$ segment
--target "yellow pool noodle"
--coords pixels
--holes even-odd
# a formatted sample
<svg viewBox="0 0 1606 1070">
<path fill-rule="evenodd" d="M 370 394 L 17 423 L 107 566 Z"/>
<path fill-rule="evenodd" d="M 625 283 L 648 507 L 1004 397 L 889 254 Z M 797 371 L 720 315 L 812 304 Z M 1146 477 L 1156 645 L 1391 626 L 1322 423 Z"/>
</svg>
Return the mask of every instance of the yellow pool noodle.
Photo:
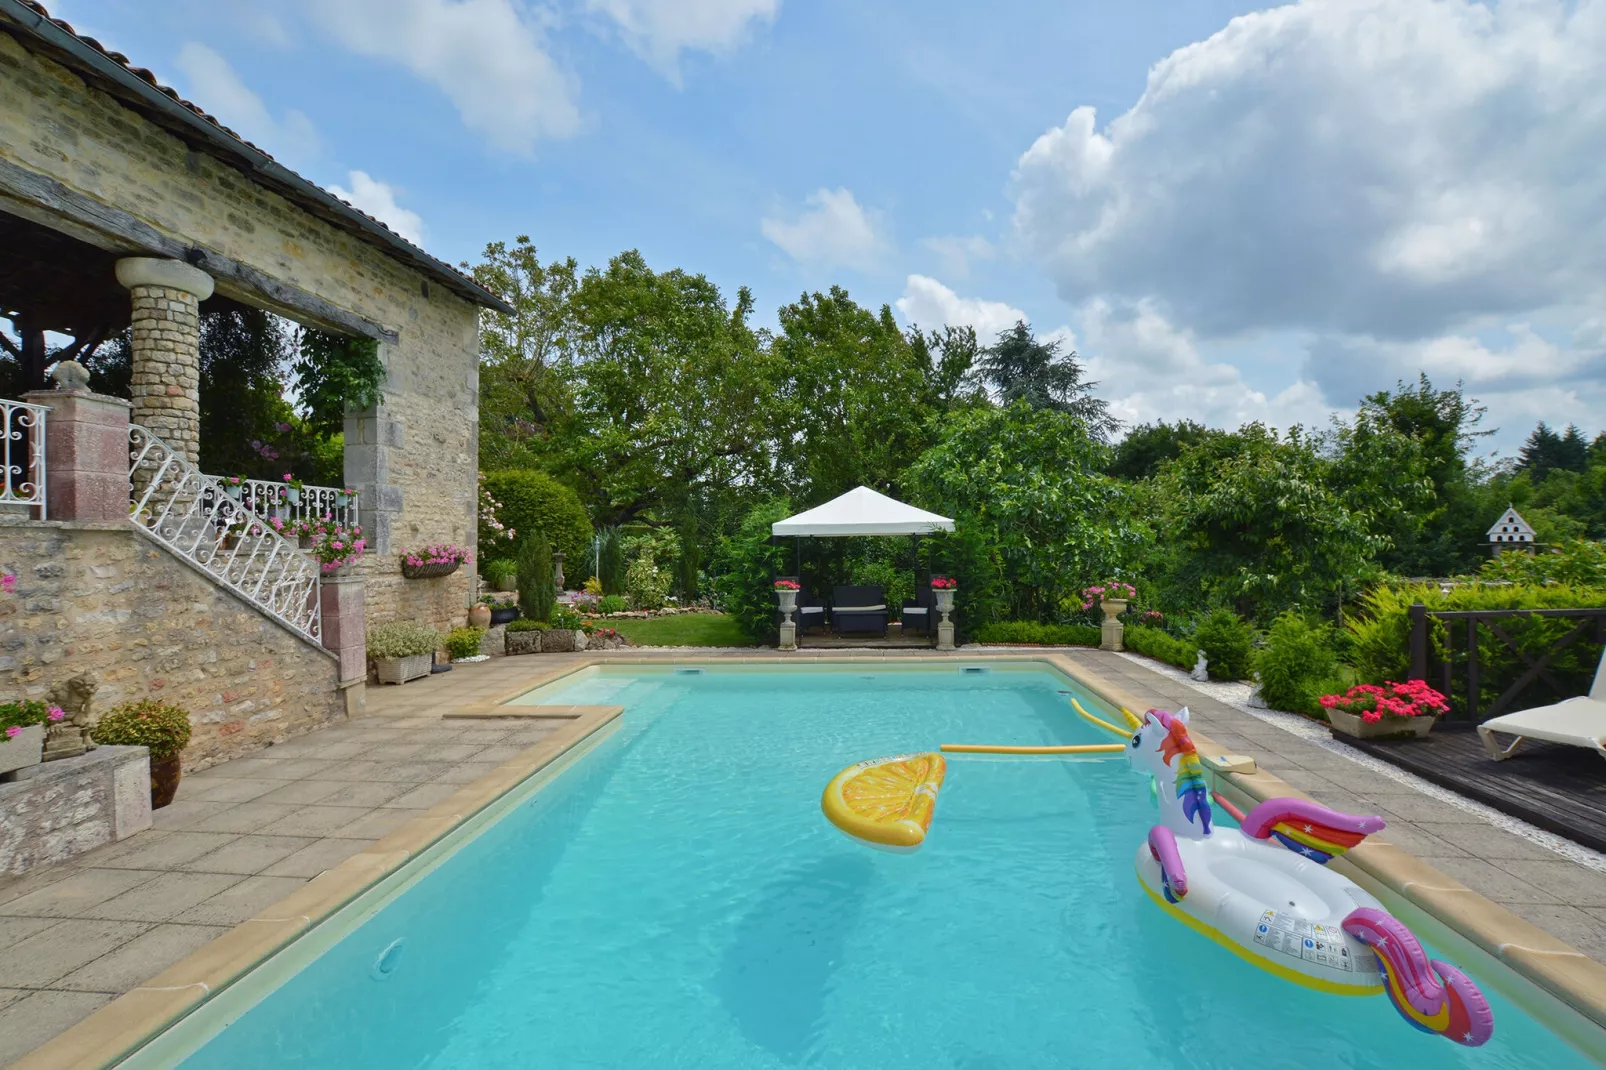
<svg viewBox="0 0 1606 1070">
<path fill-rule="evenodd" d="M 939 750 L 949 753 L 1042 755 L 1112 753 L 1124 751 L 1125 744 L 1091 744 L 1056 746 L 1022 746 L 947 744 L 942 744 Z"/>
</svg>

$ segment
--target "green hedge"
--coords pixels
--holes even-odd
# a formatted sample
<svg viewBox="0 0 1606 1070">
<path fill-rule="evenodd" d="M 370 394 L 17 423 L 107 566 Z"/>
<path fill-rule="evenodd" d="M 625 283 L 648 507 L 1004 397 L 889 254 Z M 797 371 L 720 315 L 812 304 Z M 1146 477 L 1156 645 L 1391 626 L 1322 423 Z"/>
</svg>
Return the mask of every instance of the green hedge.
<svg viewBox="0 0 1606 1070">
<path fill-rule="evenodd" d="M 1219 608 L 1210 613 L 1198 626 L 1193 637 L 1194 647 L 1205 652 L 1210 680 L 1234 681 L 1244 679 L 1250 674 L 1254 642 L 1254 628 L 1229 609 Z"/>
<path fill-rule="evenodd" d="M 1025 621 L 1006 621 L 986 624 L 979 628 L 975 635 L 975 642 L 990 644 L 1065 646 L 1098 646 L 1101 639 L 1100 627 L 1093 625 L 1078 624 L 1056 625 Z"/>
<path fill-rule="evenodd" d="M 1409 608 L 1417 600 L 1431 610 L 1470 610 L 1593 608 L 1606 606 L 1606 590 L 1565 584 L 1484 586 L 1470 584 L 1445 591 L 1433 584 L 1403 584 L 1375 587 L 1361 598 L 1357 613 L 1346 621 L 1350 663 L 1361 682 L 1405 681 L 1409 671 Z M 1527 670 L 1524 657 L 1535 660 L 1551 652 L 1579 622 L 1574 618 L 1516 617 L 1498 619 L 1497 624 L 1512 639 L 1521 655 L 1494 635 L 1487 625 L 1479 628 L 1480 711 L 1487 711 L 1495 700 Z M 1552 659 L 1546 671 L 1559 685 L 1554 689 L 1541 678 L 1535 679 L 1506 710 L 1528 708 L 1587 693 L 1603 648 L 1588 632 Z M 1465 650 L 1466 624 L 1455 620 L 1453 638 L 1444 624 L 1430 629 L 1434 657 L 1442 659 L 1448 649 Z M 1452 715 L 1466 715 L 1465 676 L 1462 660 L 1458 655 L 1451 698 Z M 1442 675 L 1432 670 L 1428 683 L 1442 688 Z"/>
<path fill-rule="evenodd" d="M 502 506 L 498 516 L 502 523 L 513 529 L 519 544 L 539 534 L 545 534 L 554 549 L 565 554 L 565 574 L 577 581 L 591 574 L 592 562 L 590 552 L 592 525 L 578 496 L 570 489 L 542 471 L 512 469 L 486 473 L 484 487 Z M 480 533 L 481 541 L 489 544 L 486 531 Z"/>
<path fill-rule="evenodd" d="M 1198 647 L 1192 642 L 1174 637 L 1161 629 L 1138 625 L 1126 625 L 1124 632 L 1124 643 L 1127 648 L 1137 653 L 1168 663 L 1185 670 L 1191 670 L 1196 662 Z"/>
<path fill-rule="evenodd" d="M 1340 676 L 1333 625 L 1308 620 L 1297 612 L 1289 611 L 1276 618 L 1267 634 L 1265 646 L 1255 653 L 1254 663 L 1260 682 L 1262 697 L 1269 707 L 1325 720 L 1326 716 L 1318 701 L 1323 694 L 1338 693 L 1348 687 Z"/>
</svg>

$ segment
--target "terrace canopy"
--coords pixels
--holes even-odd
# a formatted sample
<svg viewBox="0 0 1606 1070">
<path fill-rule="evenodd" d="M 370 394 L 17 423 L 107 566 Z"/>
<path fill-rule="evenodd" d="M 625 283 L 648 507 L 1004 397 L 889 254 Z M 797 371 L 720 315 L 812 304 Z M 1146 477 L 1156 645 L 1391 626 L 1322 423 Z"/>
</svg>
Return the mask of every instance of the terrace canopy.
<svg viewBox="0 0 1606 1070">
<path fill-rule="evenodd" d="M 860 486 L 826 503 L 772 524 L 772 535 L 836 537 L 862 536 L 917 535 L 955 529 L 953 520 L 898 501 L 864 486 Z"/>
</svg>

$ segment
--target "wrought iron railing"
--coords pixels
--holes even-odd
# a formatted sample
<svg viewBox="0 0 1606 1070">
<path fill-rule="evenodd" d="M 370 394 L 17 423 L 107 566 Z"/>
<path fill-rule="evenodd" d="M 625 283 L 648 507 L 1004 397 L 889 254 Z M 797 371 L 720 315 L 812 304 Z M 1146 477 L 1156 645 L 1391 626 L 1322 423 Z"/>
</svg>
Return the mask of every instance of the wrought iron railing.
<svg viewBox="0 0 1606 1070">
<path fill-rule="evenodd" d="M 233 498 L 248 511 L 263 519 L 277 516 L 284 521 L 328 518 L 344 528 L 358 524 L 358 498 L 341 488 L 305 485 L 298 489 L 281 482 L 246 479 L 235 486 L 222 477 L 208 476 L 219 487 L 221 492 Z"/>
<path fill-rule="evenodd" d="M 30 506 L 38 508 L 38 519 L 46 519 L 46 457 L 45 438 L 47 407 L 23 402 L 0 399 L 0 435 L 3 439 L 0 456 L 4 471 L 3 491 L 0 495 L 0 505 Z"/>
<path fill-rule="evenodd" d="M 321 637 L 320 574 L 316 561 L 278 533 L 261 517 L 225 493 L 214 478 L 202 474 L 183 457 L 142 426 L 130 424 L 130 518 L 141 531 L 315 644 Z"/>
</svg>

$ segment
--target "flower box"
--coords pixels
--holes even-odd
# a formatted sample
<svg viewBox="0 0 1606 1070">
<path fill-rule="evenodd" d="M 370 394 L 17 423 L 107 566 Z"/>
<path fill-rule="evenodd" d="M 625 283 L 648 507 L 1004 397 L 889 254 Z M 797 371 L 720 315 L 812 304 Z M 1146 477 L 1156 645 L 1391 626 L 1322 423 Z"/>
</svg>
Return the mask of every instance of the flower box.
<svg viewBox="0 0 1606 1070">
<path fill-rule="evenodd" d="M 1408 717 L 1395 715 L 1383 715 L 1377 721 L 1367 722 L 1362 715 L 1329 708 L 1326 712 L 1331 726 L 1335 731 L 1357 738 L 1376 738 L 1409 733 L 1419 738 L 1428 736 L 1437 718 L 1429 715 Z"/>
<path fill-rule="evenodd" d="M 426 579 L 443 577 L 455 573 L 461 567 L 462 561 L 452 561 L 454 562 L 413 565 L 403 562 L 401 566 L 401 574 L 408 579 Z"/>
<path fill-rule="evenodd" d="M 21 728 L 17 735 L 9 737 L 0 737 L 0 775 L 19 769 L 41 763 L 46 725 L 36 724 Z"/>
<path fill-rule="evenodd" d="M 400 684 L 431 675 L 433 655 L 423 654 L 401 658 L 375 658 L 379 684 Z"/>
</svg>

